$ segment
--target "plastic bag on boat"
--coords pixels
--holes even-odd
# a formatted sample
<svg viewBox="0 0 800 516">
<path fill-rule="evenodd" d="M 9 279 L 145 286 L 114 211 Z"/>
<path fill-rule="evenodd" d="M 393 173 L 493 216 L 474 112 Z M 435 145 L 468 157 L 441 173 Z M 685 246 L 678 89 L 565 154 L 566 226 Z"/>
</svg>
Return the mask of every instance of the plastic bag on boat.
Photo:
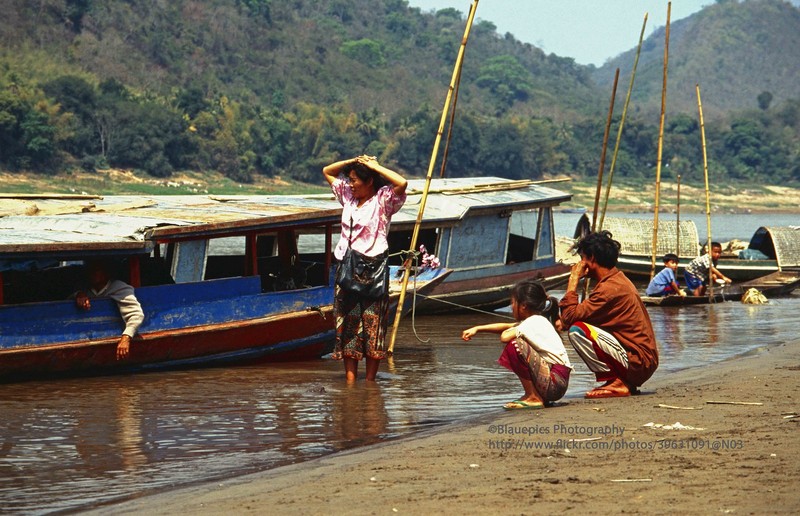
<svg viewBox="0 0 800 516">
<path fill-rule="evenodd" d="M 768 299 L 758 290 L 754 288 L 751 288 L 746 291 L 742 297 L 742 303 L 747 304 L 764 304 L 768 303 Z"/>
</svg>

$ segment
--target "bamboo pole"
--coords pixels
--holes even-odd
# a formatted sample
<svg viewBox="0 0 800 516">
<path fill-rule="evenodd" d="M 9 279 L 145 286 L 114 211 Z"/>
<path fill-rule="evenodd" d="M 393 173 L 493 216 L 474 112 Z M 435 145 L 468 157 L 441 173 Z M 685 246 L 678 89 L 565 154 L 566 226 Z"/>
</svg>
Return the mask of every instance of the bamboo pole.
<svg viewBox="0 0 800 516">
<path fill-rule="evenodd" d="M 655 273 L 656 255 L 658 236 L 658 230 L 660 198 L 661 169 L 663 146 L 663 137 L 665 116 L 667 85 L 667 79 L 670 23 L 671 1 L 668 5 L 665 32 L 665 40 L 662 91 L 661 108 L 658 143 L 654 210 L 654 219 L 650 279 L 652 279 Z"/>
<path fill-rule="evenodd" d="M 680 236 L 681 232 L 680 219 L 680 196 L 681 176 L 679 173 L 677 176 L 677 199 L 676 203 L 677 207 L 676 222 L 677 227 L 676 234 L 676 254 L 680 260 Z"/>
<path fill-rule="evenodd" d="M 411 253 L 415 250 L 429 189 L 443 131 L 452 95 L 455 88 L 455 83 L 459 75 L 467 42 L 479 0 L 473 0 L 470 9 L 464 33 L 446 98 L 430 159 L 426 177 L 425 189 L 422 195 L 410 245 Z M 407 259 L 404 265 L 404 274 L 397 308 L 387 351 L 392 355 L 398 329 L 410 273 L 410 263 Z"/>
<path fill-rule="evenodd" d="M 699 84 L 696 84 L 696 91 L 699 116 L 701 139 L 702 147 L 703 165 L 705 188 L 706 211 L 707 227 L 707 251 L 711 253 L 711 244 L 712 240 L 711 231 L 710 204 L 710 197 L 708 171 L 707 156 L 707 151 L 705 135 L 704 122 Z M 713 295 L 713 283 L 709 274 L 709 289 L 708 287 L 709 296 Z"/>
<path fill-rule="evenodd" d="M 450 111 L 450 118 L 448 126 L 448 134 L 445 145 L 440 171 L 440 178 L 444 178 L 445 176 L 446 167 L 449 154 L 449 150 L 452 137 L 453 130 L 459 91 L 460 90 L 461 68 L 459 68 L 455 83 L 455 87 L 453 95 L 453 103 L 452 108 Z M 472 9 L 471 5 L 470 9 Z"/>
<path fill-rule="evenodd" d="M 602 180 L 605 164 L 608 141 L 613 114 L 619 75 L 619 67 L 615 72 L 607 120 L 605 127 L 600 159 L 596 192 L 595 197 L 591 227 L 591 231 L 595 231 L 599 205 L 599 201 L 602 184 Z M 584 281 L 583 288 L 583 298 L 585 299 L 588 295 L 590 284 L 590 280 L 587 276 Z"/>
<path fill-rule="evenodd" d="M 605 127 L 599 167 L 593 214 L 591 230 L 595 232 L 598 213 L 601 190 L 609 135 L 615 101 L 619 75 L 620 71 L 618 67 L 615 72 L 610 103 L 607 120 Z"/>
<path fill-rule="evenodd" d="M 596 230 L 602 230 L 604 219 L 609 197 L 617 156 L 621 142 L 621 138 L 632 90 L 633 87 L 641 49 L 642 47 L 644 35 L 648 15 L 646 12 L 644 18 L 631 75 L 629 86 L 627 91 L 625 103 L 624 103 L 617 135 L 614 151 L 612 155 L 612 161 L 609 169 L 608 180 L 603 207 L 600 217 L 600 222 Z"/>
</svg>

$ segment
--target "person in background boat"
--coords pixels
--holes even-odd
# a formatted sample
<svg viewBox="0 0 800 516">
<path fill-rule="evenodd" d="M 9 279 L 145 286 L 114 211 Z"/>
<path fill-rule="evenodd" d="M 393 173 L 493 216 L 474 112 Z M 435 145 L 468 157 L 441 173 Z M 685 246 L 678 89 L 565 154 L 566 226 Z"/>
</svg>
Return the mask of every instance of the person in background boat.
<svg viewBox="0 0 800 516">
<path fill-rule="evenodd" d="M 115 301 L 125 324 L 124 329 L 117 344 L 116 356 L 118 360 L 128 358 L 130 351 L 130 342 L 144 320 L 144 314 L 140 304 L 135 295 L 133 287 L 122 281 L 111 278 L 109 264 L 99 260 L 90 260 L 85 263 L 88 284 L 88 288 L 73 294 L 77 308 L 87 311 L 91 309 L 91 298 L 108 297 Z"/>
<path fill-rule="evenodd" d="M 379 164 L 374 157 L 361 156 L 337 162 L 323 168 L 323 175 L 330 185 L 335 196 L 343 207 L 340 239 L 334 251 L 336 260 L 342 260 L 349 244 L 353 249 L 369 257 L 385 255 L 388 250 L 387 237 L 392 216 L 400 210 L 406 199 L 407 181 L 399 174 Z M 374 381 L 381 361 L 387 355 L 385 339 L 388 322 L 388 294 L 379 300 L 367 299 L 342 289 L 337 285 L 335 289 L 334 311 L 336 319 L 336 341 L 332 358 L 344 360 L 346 380 L 350 382 L 356 381 L 358 365 L 362 357 L 366 357 L 366 381 Z"/>
<path fill-rule="evenodd" d="M 647 296 L 661 297 L 671 295 L 679 295 L 684 298 L 686 294 L 680 287 L 677 281 L 676 272 L 678 268 L 679 260 L 678 256 L 672 253 L 666 253 L 663 258 L 664 268 L 652 278 L 645 292 Z"/>
<path fill-rule="evenodd" d="M 619 257 L 620 245 L 607 230 L 588 234 L 574 245 L 582 259 L 572 267 L 565 294 L 560 303 L 562 328 L 567 328 L 570 343 L 599 381 L 605 383 L 585 393 L 587 399 L 630 396 L 657 370 L 659 357 L 655 335 L 648 313 L 634 285 L 616 266 Z M 596 283 L 586 299 L 580 301 L 577 292 L 580 280 L 588 276 Z"/>
<path fill-rule="evenodd" d="M 687 266 L 684 272 L 684 276 L 688 289 L 693 296 L 701 296 L 705 295 L 709 281 L 721 280 L 728 284 L 733 281 L 720 272 L 716 267 L 716 265 L 722 253 L 722 245 L 718 242 L 711 242 L 711 252 L 702 255 L 692 260 Z"/>
<path fill-rule="evenodd" d="M 561 338 L 553 325 L 559 318 L 558 299 L 548 296 L 542 284 L 533 280 L 523 280 L 514 286 L 511 293 L 511 307 L 516 323 L 496 323 L 474 326 L 462 331 L 462 340 L 469 341 L 476 334 L 482 332 L 499 333 L 501 342 L 505 344 L 503 352 L 498 360 L 499 364 L 509 369 L 517 375 L 524 389 L 524 396 L 503 406 L 506 410 L 521 409 L 541 409 L 564 396 L 568 386 L 569 376 L 572 368 Z"/>
</svg>

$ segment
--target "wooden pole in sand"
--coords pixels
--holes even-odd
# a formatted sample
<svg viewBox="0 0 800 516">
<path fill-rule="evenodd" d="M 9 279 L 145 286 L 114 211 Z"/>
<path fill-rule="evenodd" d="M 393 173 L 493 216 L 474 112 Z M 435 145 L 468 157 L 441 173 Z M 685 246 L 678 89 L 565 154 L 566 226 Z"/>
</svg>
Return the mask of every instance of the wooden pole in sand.
<svg viewBox="0 0 800 516">
<path fill-rule="evenodd" d="M 665 32 L 665 40 L 662 91 L 661 109 L 658 142 L 655 195 L 654 208 L 654 219 L 650 279 L 652 280 L 655 272 L 656 256 L 658 237 L 658 232 L 660 193 L 661 169 L 663 146 L 663 137 L 665 116 L 667 85 L 668 56 L 669 46 L 670 17 L 671 9 L 671 1 L 668 5 Z"/>
<path fill-rule="evenodd" d="M 706 213 L 707 225 L 707 251 L 711 253 L 711 244 L 712 240 L 711 231 L 710 206 L 710 197 L 708 173 L 707 152 L 704 126 L 704 122 L 699 84 L 696 84 L 696 90 L 700 127 L 702 150 L 705 187 Z M 709 273 L 709 286 L 708 291 L 710 297 L 713 293 L 713 284 Z"/>
<path fill-rule="evenodd" d="M 426 181 L 419 208 L 413 232 L 409 250 L 412 254 L 415 249 L 423 216 L 435 164 L 450 103 L 455 87 L 456 80 L 459 76 L 467 41 L 477 8 L 479 0 L 473 0 L 470 9 L 464 33 L 444 105 L 431 156 L 426 176 Z M 404 274 L 393 326 L 387 351 L 392 355 L 401 316 L 410 273 L 410 261 L 406 260 L 404 267 Z"/>
<path fill-rule="evenodd" d="M 648 15 L 646 12 L 644 18 L 631 75 L 629 86 L 627 91 L 626 98 L 623 108 L 617 134 L 616 142 L 608 175 L 608 179 L 604 202 L 600 217 L 600 221 L 597 226 L 597 230 L 601 230 L 603 226 L 604 218 L 607 207 L 617 157 L 621 141 L 621 138 L 633 86 L 643 41 L 644 33 L 647 21 Z"/>
</svg>

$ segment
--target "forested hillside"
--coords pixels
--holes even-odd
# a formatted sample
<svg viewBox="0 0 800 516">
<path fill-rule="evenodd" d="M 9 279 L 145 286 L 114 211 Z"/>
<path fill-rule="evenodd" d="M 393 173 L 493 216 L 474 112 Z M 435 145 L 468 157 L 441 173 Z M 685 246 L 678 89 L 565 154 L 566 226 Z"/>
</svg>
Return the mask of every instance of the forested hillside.
<svg viewBox="0 0 800 516">
<path fill-rule="evenodd" d="M 6 0 L 0 23 L 0 166 L 9 171 L 53 173 L 72 169 L 131 168 L 164 178 L 180 170 L 213 170 L 244 183 L 259 175 L 318 182 L 321 166 L 342 157 L 368 152 L 411 176 L 425 173 L 465 23 L 465 14 L 451 8 L 429 14 L 408 7 L 406 0 L 176 0 L 171 2 L 135 0 Z M 496 175 L 512 178 L 537 178 L 550 175 L 591 176 L 597 171 L 610 87 L 602 81 L 602 70 L 576 65 L 572 59 L 547 54 L 508 35 L 500 36 L 492 23 L 480 21 L 472 28 L 459 90 L 457 114 L 448 156 L 448 175 Z M 721 108 L 707 128 L 711 164 L 719 177 L 777 182 L 800 180 L 800 95 L 775 88 L 759 98 L 759 109 Z M 641 67 L 616 169 L 622 177 L 650 177 L 656 157 L 658 119 L 647 112 L 648 92 L 660 91 L 661 78 L 646 69 L 661 66 L 656 50 L 650 47 Z M 698 125 L 693 115 L 671 115 L 665 138 L 666 179 L 680 172 L 690 181 L 702 173 Z M 778 0 L 748 0 L 767 16 L 789 17 Z M 738 16 L 742 6 L 721 2 L 685 21 L 713 12 L 716 17 Z M 679 47 L 692 31 L 675 29 L 671 44 Z M 631 18 L 632 33 L 642 24 L 638 13 Z M 790 26 L 774 20 L 775 31 L 789 31 Z M 729 58 L 720 56 L 723 72 Z M 647 44 L 657 46 L 657 34 Z"/>
<path fill-rule="evenodd" d="M 800 98 L 800 9 L 783 0 L 719 0 L 694 15 L 671 24 L 668 68 L 667 107 L 669 112 L 695 114 L 697 110 L 695 85 L 700 83 L 705 117 L 711 120 L 718 119 L 731 112 L 780 105 L 789 100 Z M 661 27 L 646 39 L 642 48 L 636 79 L 637 86 L 632 95 L 632 102 L 641 110 L 656 114 L 660 111 L 664 53 L 665 29 Z M 610 89 L 615 69 L 620 68 L 622 76 L 629 76 L 635 57 L 635 48 L 608 62 L 593 74 L 597 84 Z"/>
</svg>

